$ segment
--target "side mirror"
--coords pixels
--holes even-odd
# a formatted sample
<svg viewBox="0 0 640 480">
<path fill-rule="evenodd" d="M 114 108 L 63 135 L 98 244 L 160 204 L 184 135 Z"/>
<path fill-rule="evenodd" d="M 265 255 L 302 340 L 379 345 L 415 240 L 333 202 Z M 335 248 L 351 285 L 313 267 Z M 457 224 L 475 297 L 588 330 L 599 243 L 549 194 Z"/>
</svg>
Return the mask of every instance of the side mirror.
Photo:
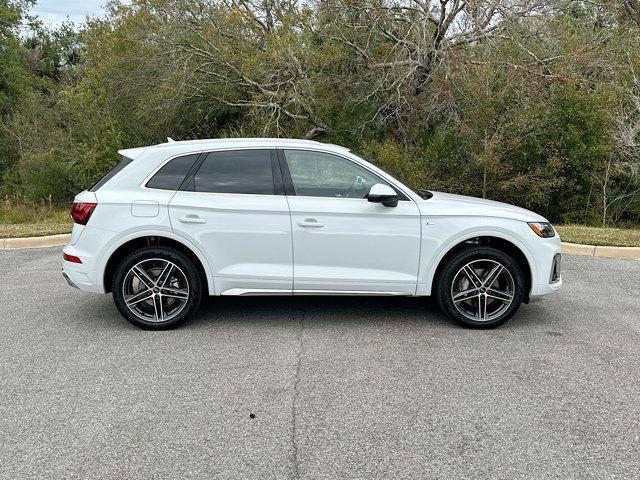
<svg viewBox="0 0 640 480">
<path fill-rule="evenodd" d="M 384 184 L 379 183 L 372 186 L 367 196 L 368 201 L 375 203 L 380 203 L 388 207 L 396 207 L 398 204 L 398 195 L 396 191 L 389 186 Z"/>
</svg>

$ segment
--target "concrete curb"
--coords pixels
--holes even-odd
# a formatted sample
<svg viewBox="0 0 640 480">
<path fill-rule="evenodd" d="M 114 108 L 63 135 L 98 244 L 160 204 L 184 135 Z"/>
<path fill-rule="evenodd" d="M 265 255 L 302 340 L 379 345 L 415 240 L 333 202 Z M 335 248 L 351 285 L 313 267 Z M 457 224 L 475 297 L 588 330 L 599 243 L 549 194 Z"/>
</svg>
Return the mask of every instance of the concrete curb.
<svg viewBox="0 0 640 480">
<path fill-rule="evenodd" d="M 578 244 L 568 243 L 562 242 L 562 253 L 565 254 L 575 255 L 594 256 L 595 246 L 589 245 Z"/>
<path fill-rule="evenodd" d="M 16 249 L 37 248 L 58 246 L 62 246 L 69 242 L 71 235 L 69 234 L 60 234 L 56 235 L 37 237 L 15 238 L 0 239 L 0 249 Z"/>
<path fill-rule="evenodd" d="M 602 246 L 597 246 L 576 244 L 562 242 L 562 254 L 590 256 L 608 258 L 640 260 L 640 247 L 624 247 Z"/>
<path fill-rule="evenodd" d="M 589 256 L 622 259 L 631 259 L 640 260 L 640 247 L 624 247 L 598 246 L 568 243 L 562 242 L 562 254 Z M 59 246 L 65 245 L 70 240 L 70 234 L 59 234 L 50 236 L 36 237 L 0 239 L 0 250 L 5 249 L 14 249 L 37 248 Z"/>
<path fill-rule="evenodd" d="M 613 258 L 624 259 L 633 259 L 640 260 L 640 247 L 618 247 L 600 246 L 596 246 L 594 253 L 594 256 L 599 257 Z"/>
</svg>

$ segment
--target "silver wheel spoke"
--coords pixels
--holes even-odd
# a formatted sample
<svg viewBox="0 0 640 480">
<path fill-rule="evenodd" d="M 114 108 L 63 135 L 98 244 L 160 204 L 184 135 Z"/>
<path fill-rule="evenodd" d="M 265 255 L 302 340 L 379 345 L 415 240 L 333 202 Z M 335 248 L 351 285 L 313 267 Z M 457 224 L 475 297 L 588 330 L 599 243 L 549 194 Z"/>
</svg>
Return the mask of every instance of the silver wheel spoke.
<svg viewBox="0 0 640 480">
<path fill-rule="evenodd" d="M 162 303 L 162 297 L 159 295 L 154 295 L 153 299 L 154 307 L 154 317 L 156 321 L 163 321 L 164 319 L 164 315 Z"/>
<path fill-rule="evenodd" d="M 157 280 L 156 284 L 161 287 L 163 287 L 170 276 L 173 269 L 173 264 L 169 262 L 167 262 L 167 263 L 162 271 L 158 277 Z"/>
<path fill-rule="evenodd" d="M 172 297 L 173 298 L 179 298 L 184 299 L 188 298 L 188 291 L 165 287 L 161 289 L 163 295 Z"/>
<path fill-rule="evenodd" d="M 148 300 L 153 297 L 153 293 L 151 289 L 147 289 L 139 293 L 129 296 L 125 298 L 125 302 L 128 306 L 132 306 L 138 303 L 143 301 Z"/>
<path fill-rule="evenodd" d="M 488 289 L 487 294 L 490 297 L 501 301 L 504 302 L 510 303 L 514 296 L 510 294 L 511 293 L 501 291 L 494 289 Z"/>
<path fill-rule="evenodd" d="M 484 299 L 483 316 L 483 320 L 487 320 L 487 297 L 485 294 Z"/>
<path fill-rule="evenodd" d="M 478 294 L 478 290 L 475 288 L 471 288 L 473 289 L 468 289 L 458 293 L 454 295 L 453 299 L 454 303 L 465 301 L 474 298 Z"/>
<path fill-rule="evenodd" d="M 131 272 L 148 288 L 152 288 L 155 284 L 155 283 L 143 269 L 138 265 L 137 265 L 132 268 Z"/>
<path fill-rule="evenodd" d="M 477 312 L 478 320 L 483 321 L 487 320 L 487 299 L 486 295 L 483 294 L 479 294 L 477 298 L 478 299 Z"/>
<path fill-rule="evenodd" d="M 462 268 L 469 279 L 472 285 L 477 286 L 481 285 L 483 283 L 482 282 L 478 276 L 472 268 L 468 265 Z"/>
<path fill-rule="evenodd" d="M 163 297 L 172 298 L 183 300 L 187 300 L 187 296 L 182 295 L 166 294 L 162 294 Z"/>
<path fill-rule="evenodd" d="M 501 273 L 504 268 L 502 265 L 498 264 L 488 273 L 482 285 L 488 288 L 495 282 Z"/>
</svg>

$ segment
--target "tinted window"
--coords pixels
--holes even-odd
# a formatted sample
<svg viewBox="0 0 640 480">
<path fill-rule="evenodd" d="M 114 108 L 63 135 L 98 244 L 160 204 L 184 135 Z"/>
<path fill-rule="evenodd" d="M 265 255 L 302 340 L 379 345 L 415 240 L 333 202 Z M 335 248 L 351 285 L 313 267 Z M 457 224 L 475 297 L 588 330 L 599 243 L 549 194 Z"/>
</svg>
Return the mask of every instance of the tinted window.
<svg viewBox="0 0 640 480">
<path fill-rule="evenodd" d="M 353 162 L 335 155 L 318 152 L 298 150 L 284 150 L 285 156 L 296 195 L 303 196 L 350 198 L 365 198 L 372 186 L 378 183 L 389 185 L 386 181 Z"/>
<path fill-rule="evenodd" d="M 204 192 L 274 195 L 274 187 L 270 152 L 266 150 L 238 150 L 236 151 L 228 151 L 212 152 L 208 154 L 194 178 L 195 191 Z"/>
<path fill-rule="evenodd" d="M 119 163 L 118 163 L 106 174 L 95 183 L 88 191 L 95 192 L 106 183 L 114 176 L 128 165 L 134 160 L 126 157 L 122 157 Z"/>
<path fill-rule="evenodd" d="M 178 190 L 184 179 L 200 154 L 193 154 L 175 158 L 166 163 L 147 183 L 146 186 L 150 188 L 170 190 Z"/>
</svg>

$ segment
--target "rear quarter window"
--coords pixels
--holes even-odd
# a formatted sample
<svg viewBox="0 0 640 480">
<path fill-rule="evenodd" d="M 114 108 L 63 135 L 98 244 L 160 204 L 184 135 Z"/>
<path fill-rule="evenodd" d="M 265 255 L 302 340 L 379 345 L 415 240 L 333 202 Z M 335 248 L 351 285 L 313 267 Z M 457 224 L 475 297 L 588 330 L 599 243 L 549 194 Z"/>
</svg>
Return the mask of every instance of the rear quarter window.
<svg viewBox="0 0 640 480">
<path fill-rule="evenodd" d="M 107 173 L 89 188 L 89 192 L 95 192 L 105 184 L 119 172 L 131 163 L 133 159 L 126 157 L 122 157 L 122 159 Z"/>
<path fill-rule="evenodd" d="M 168 190 L 178 190 L 190 170 L 199 156 L 199 154 L 192 154 L 175 158 L 166 163 L 147 183 L 145 187 L 150 188 Z"/>
</svg>

